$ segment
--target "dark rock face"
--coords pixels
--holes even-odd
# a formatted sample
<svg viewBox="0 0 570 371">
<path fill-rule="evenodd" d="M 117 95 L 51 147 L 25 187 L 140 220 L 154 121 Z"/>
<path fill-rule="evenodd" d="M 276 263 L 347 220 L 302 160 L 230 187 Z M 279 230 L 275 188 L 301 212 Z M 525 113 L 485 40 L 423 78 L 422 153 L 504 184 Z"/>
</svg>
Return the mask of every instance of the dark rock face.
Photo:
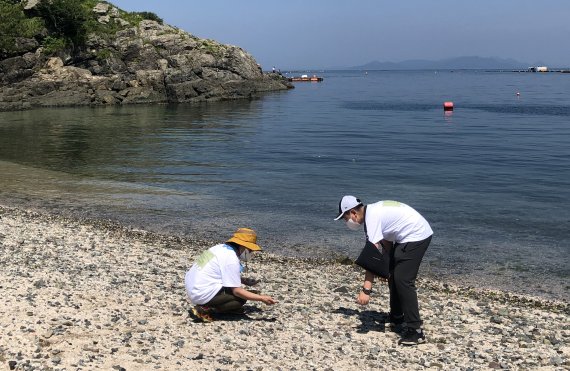
<svg viewBox="0 0 570 371">
<path fill-rule="evenodd" d="M 18 39 L 20 54 L 0 61 L 0 110 L 14 110 L 45 106 L 101 105 L 144 103 L 191 102 L 251 98 L 258 93 L 292 88 L 291 84 L 279 74 L 264 74 L 254 58 L 241 48 L 195 37 L 179 29 L 149 20 L 141 21 L 136 27 L 121 18 L 119 10 L 110 5 L 100 3 L 92 10 L 97 14 L 100 23 L 107 24 L 114 23 L 120 30 L 112 35 L 91 34 L 83 51 L 74 57 L 66 56 L 48 57 L 34 39 Z"/>
</svg>

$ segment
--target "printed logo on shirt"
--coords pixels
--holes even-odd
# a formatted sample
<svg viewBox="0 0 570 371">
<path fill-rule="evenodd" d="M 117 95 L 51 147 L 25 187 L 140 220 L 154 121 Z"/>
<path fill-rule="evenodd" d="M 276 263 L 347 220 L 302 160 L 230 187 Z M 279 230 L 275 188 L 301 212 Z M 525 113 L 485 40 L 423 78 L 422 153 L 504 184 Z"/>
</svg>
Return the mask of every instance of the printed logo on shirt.
<svg viewBox="0 0 570 371">
<path fill-rule="evenodd" d="M 208 262 L 212 260 L 215 256 L 213 253 L 208 250 L 205 250 L 196 260 L 196 264 L 201 268 L 203 268 Z"/>
<path fill-rule="evenodd" d="M 387 201 L 383 201 L 382 206 L 389 207 L 400 207 L 404 205 L 401 202 L 389 200 L 385 200 Z"/>
</svg>

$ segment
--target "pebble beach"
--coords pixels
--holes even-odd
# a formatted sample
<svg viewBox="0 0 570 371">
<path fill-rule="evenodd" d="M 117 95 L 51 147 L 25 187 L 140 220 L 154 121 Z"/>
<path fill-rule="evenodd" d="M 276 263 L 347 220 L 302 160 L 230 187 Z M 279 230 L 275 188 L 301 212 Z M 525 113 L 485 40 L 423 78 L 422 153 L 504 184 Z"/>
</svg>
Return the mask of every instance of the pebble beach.
<svg viewBox="0 0 570 371">
<path fill-rule="evenodd" d="M 563 300 L 551 300 L 486 289 L 479 289 L 443 282 L 435 277 L 421 277 L 416 284 L 428 342 L 415 347 L 404 347 L 397 344 L 399 336 L 385 325 L 389 308 L 387 284 L 376 282 L 370 305 L 363 307 L 354 302 L 363 280 L 363 270 L 346 262 L 286 257 L 266 253 L 256 254 L 244 276 L 261 280 L 255 289 L 278 300 L 275 306 L 247 303 L 247 316 L 219 318 L 211 323 L 196 322 L 190 314 L 184 288 L 184 275 L 198 253 L 230 235 L 210 241 L 169 236 L 128 228 L 109 221 L 71 219 L 52 214 L 0 206 L 0 290 L 2 297 L 0 304 L 0 369 L 21 370 L 271 370 L 416 370 L 536 369 L 549 370 L 570 370 L 570 304 Z"/>
</svg>

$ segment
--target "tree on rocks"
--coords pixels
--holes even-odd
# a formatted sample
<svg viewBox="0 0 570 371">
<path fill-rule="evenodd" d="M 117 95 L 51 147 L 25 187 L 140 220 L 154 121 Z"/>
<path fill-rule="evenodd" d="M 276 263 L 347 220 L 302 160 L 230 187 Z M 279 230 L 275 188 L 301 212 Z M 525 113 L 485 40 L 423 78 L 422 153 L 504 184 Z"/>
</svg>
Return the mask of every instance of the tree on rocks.
<svg viewBox="0 0 570 371">
<path fill-rule="evenodd" d="M 50 33 L 64 39 L 69 47 L 74 50 L 84 45 L 87 37 L 87 32 L 86 23 L 90 18 L 90 14 L 88 9 L 81 0 L 41 0 L 34 10 L 44 21 Z"/>
</svg>

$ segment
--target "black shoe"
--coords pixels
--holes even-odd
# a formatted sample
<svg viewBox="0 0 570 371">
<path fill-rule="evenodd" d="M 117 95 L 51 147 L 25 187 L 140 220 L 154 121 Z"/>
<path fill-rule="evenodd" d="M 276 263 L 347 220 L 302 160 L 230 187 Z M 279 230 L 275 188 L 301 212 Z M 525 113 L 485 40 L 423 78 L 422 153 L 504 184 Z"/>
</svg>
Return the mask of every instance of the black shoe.
<svg viewBox="0 0 570 371">
<path fill-rule="evenodd" d="M 421 344 L 426 342 L 426 339 L 422 329 L 419 329 L 407 328 L 406 332 L 402 335 L 402 337 L 399 342 L 399 344 L 403 345 L 407 345 L 409 346 Z"/>
</svg>

